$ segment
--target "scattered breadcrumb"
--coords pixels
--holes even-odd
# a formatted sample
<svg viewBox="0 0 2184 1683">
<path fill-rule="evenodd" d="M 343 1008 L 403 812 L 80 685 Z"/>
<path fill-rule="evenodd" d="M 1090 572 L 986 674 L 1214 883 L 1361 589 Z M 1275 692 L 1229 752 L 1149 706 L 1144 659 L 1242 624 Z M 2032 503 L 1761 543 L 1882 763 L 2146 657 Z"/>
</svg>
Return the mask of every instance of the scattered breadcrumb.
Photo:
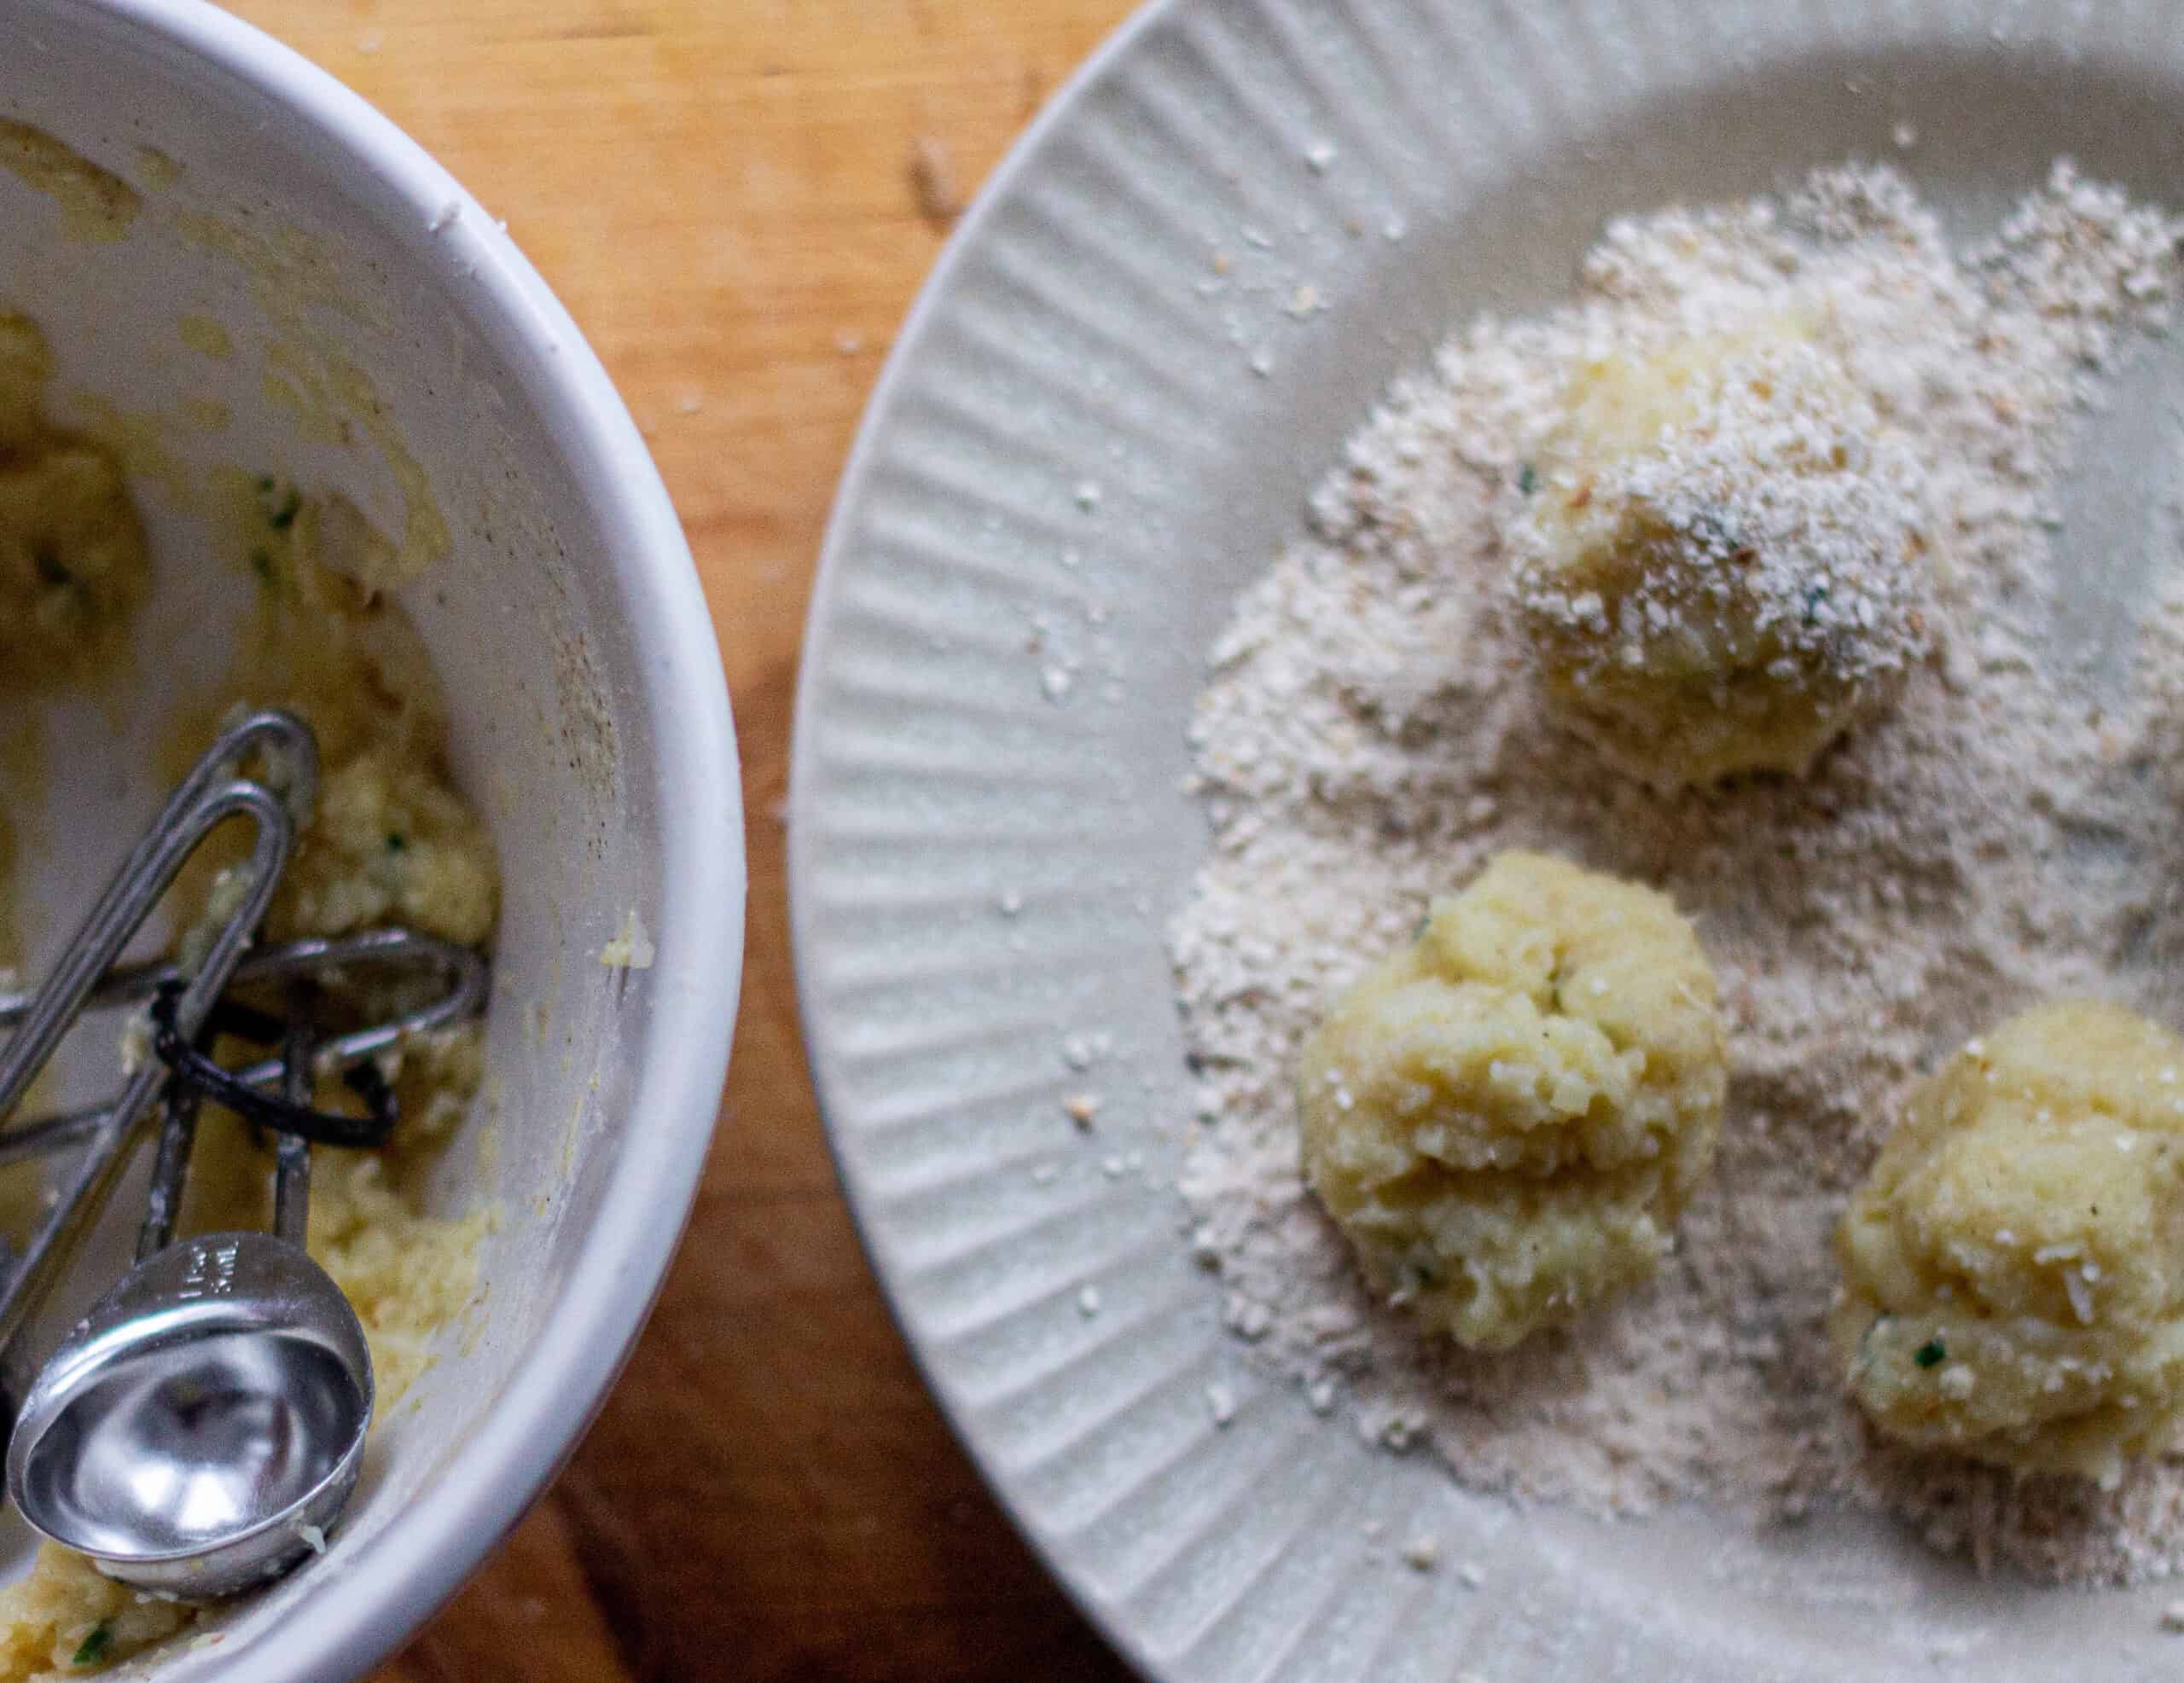
<svg viewBox="0 0 2184 1683">
<path fill-rule="evenodd" d="M 606 967 L 631 970 L 648 970 L 655 963 L 656 949 L 636 908 L 628 909 L 619 931 L 601 949 L 598 960 Z"/>
<path fill-rule="evenodd" d="M 1439 1546 L 1437 1539 L 1428 1534 L 1420 1534 L 1408 1541 L 1402 1547 L 1402 1558 L 1406 1564 L 1420 1572 L 1431 1571 L 1438 1565 L 1439 1559 Z"/>
<path fill-rule="evenodd" d="M 1103 1033 L 1090 1033 L 1079 1031 L 1066 1035 L 1062 1042 L 1063 1062 L 1072 1071 L 1082 1071 L 1089 1068 L 1112 1048 L 1112 1037 Z"/>
<path fill-rule="evenodd" d="M 929 135 L 920 135 L 912 141 L 908 171 L 920 215 L 930 224 L 944 231 L 961 213 L 964 204 L 950 150 L 943 140 Z"/>
</svg>

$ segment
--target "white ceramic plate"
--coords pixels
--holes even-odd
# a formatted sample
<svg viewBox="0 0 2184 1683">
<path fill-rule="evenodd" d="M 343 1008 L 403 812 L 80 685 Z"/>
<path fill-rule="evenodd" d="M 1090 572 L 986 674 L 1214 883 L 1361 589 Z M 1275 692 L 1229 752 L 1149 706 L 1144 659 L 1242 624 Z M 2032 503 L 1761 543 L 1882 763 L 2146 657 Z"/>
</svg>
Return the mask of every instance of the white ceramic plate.
<svg viewBox="0 0 2184 1683">
<path fill-rule="evenodd" d="M 792 812 L 794 921 L 808 1032 L 822 1105 L 871 1255 L 938 1398 L 1003 1499 L 1071 1591 L 1141 1668 L 1159 1679 L 1809 1680 L 1960 1674 L 2015 1680 L 2175 1676 L 2184 1640 L 2159 1631 L 2160 1593 L 2087 1594 L 1982 1583 L 1883 1526 L 1824 1521 L 1765 1538 L 1698 1512 L 1617 1526 L 1467 1495 L 1427 1457 L 1398 1461 L 1252 1373 L 1188 1251 L 1171 1174 L 1189 1100 L 1162 931 L 1201 853 L 1203 821 L 1180 792 L 1186 711 L 1231 599 L 1301 523 L 1303 499 L 1382 387 L 1472 310 L 1557 300 L 1605 216 L 1663 203 L 1742 198 L 1843 156 L 1892 157 L 1961 229 L 1978 229 L 2065 153 L 2152 200 L 2184 199 L 2184 32 L 2165 0 L 1172 0 L 1135 20 L 1049 111 L 989 189 L 926 291 L 874 401 L 841 494 L 806 647 Z M 1377 1518 L 1389 1538 L 1430 1530 L 1446 1560 L 1480 1562 L 1486 1582 L 1406 1569 L 1366 1532 Z M 1062 1107 L 1078 1091 L 1104 1097 L 1095 1134 L 1079 1134 Z M 1240 1406 L 1217 1431 L 1206 1387 L 1219 1384 Z M 1328 306 L 1300 323 L 1287 310 L 1309 285 Z M 1202 296 L 1217 249 L 1231 264 L 1218 296 Z"/>
</svg>

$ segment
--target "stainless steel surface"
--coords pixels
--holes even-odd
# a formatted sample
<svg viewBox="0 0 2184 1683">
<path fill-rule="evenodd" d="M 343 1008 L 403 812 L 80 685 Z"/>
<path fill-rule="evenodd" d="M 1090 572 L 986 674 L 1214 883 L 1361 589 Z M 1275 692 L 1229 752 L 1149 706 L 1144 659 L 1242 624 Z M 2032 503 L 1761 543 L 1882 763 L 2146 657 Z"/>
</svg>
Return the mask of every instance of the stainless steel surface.
<svg viewBox="0 0 2184 1683">
<path fill-rule="evenodd" d="M 187 1599 L 217 1599 L 283 1573 L 322 1544 L 356 1485 L 375 1402 L 371 1365 L 362 1327 L 339 1288 L 298 1245 L 269 1233 L 231 1233 L 191 1238 L 154 1255 L 106 1297 L 55 1353 L 26 1399 L 8 1457 L 8 1483 L 26 1520 L 44 1535 L 87 1554 L 110 1576 Z"/>
<path fill-rule="evenodd" d="M 299 1247 L 305 1244 L 311 1162 L 309 1141 L 290 1134 L 277 1140 L 272 1228 L 276 1235 Z M 307 1024 L 299 1017 L 292 1021 L 283 1052 L 282 1096 L 294 1105 L 309 1106 L 313 1091 L 313 1049 Z"/>
<path fill-rule="evenodd" d="M 192 1037 L 232 974 L 246 943 L 262 920 L 294 844 L 293 810 L 307 810 L 317 787 L 317 750 L 310 731 L 290 714 L 269 710 L 252 716 L 223 733 L 169 798 L 32 999 L 0 1058 L 0 1117 L 10 1114 L 78 1015 L 99 978 L 115 965 L 190 856 L 206 836 L 232 816 L 250 817 L 256 831 L 238 902 L 215 933 L 177 1003 L 176 1026 Z M 58 1190 L 57 1201 L 0 1289 L 0 1373 L 21 1368 L 15 1346 L 29 1314 L 65 1272 L 96 1214 L 108 1197 L 138 1138 L 138 1128 L 167 1071 L 149 1059 L 128 1077 L 121 1094 L 90 1131 Z M 282 773 L 282 794 L 230 774 L 247 755 L 268 752 Z"/>
<path fill-rule="evenodd" d="M 91 1556 L 107 1575 L 170 1593 L 211 1599 L 287 1571 L 323 1541 L 355 1485 L 374 1407 L 374 1380 L 369 1349 L 353 1310 L 334 1281 L 305 1253 L 310 1145 L 290 1135 L 277 1145 L 274 1234 L 224 1233 L 152 1252 L 63 1340 L 25 1398 L 8 1454 L 8 1487 L 25 1519 L 43 1535 Z M 140 1250 L 170 1227 L 183 1185 L 195 1106 L 185 1095 L 171 1107 Z M 307 1027 L 291 1025 L 282 1053 L 282 1096 L 307 1105 L 313 1087 L 314 1049 Z"/>
<path fill-rule="evenodd" d="M 432 970 L 441 977 L 444 991 L 420 1007 L 381 1021 L 328 1036 L 319 1043 L 314 1059 L 320 1071 L 348 1069 L 413 1036 L 473 1018 L 484 1010 L 489 967 L 480 953 L 404 928 L 389 926 L 338 937 L 308 937 L 253 950 L 235 966 L 230 984 L 269 982 L 304 976 L 322 978 L 363 967 Z M 0 1164 L 49 1152 L 98 1130 L 113 1106 L 102 1103 L 10 1124 L 0 1135 Z M 82 1007 L 85 1013 L 140 1003 L 150 998 L 163 982 L 183 977 L 181 966 L 166 961 L 116 967 L 87 995 Z M 281 1079 L 282 1059 L 270 1056 L 235 1071 L 237 1078 L 258 1088 L 271 1088 Z M 22 1022 L 32 997 L 30 994 L 0 992 L 0 1029 Z"/>
<path fill-rule="evenodd" d="M 108 1575 L 167 1593 L 209 1599 L 286 1571 L 323 1541 L 356 1485 L 374 1407 L 374 1377 L 363 1331 L 339 1286 L 305 1254 L 310 1143 L 284 1131 L 276 1144 L 273 1233 L 227 1233 L 172 1242 L 202 1096 L 166 1042 L 110 1102 L 0 1131 L 0 1162 L 83 1142 L 54 1211 L 0 1289 L 0 1375 L 23 1373 L 22 1332 L 133 1152 L 155 1091 L 167 1092 L 135 1268 L 73 1329 L 26 1389 L 7 1446 L 7 1487 L 26 1522 L 44 1535 L 90 1555 Z M 486 965 L 479 955 L 398 929 L 290 943 L 242 959 L 288 862 L 316 785 L 316 743 L 299 720 L 269 711 L 226 731 L 163 807 L 44 985 L 33 994 L 0 996 L 0 1026 L 15 1029 L 0 1059 L 0 1117 L 16 1103 L 85 1009 L 136 1005 L 174 985 L 172 1030 L 190 1042 L 232 980 L 285 984 L 292 1004 L 279 1055 L 233 1073 L 308 1109 L 319 1073 L 351 1068 L 411 1035 L 475 1014 L 484 1005 Z M 118 962 L 189 855 L 214 828 L 240 815 L 257 827 L 240 894 L 196 966 Z M 438 996 L 396 1018 L 320 1040 L 311 1025 L 313 985 L 357 967 L 433 970 L 444 985 Z M 235 775 L 246 755 L 268 753 L 280 787 Z"/>
<path fill-rule="evenodd" d="M 146 1214 L 141 1227 L 133 1261 L 142 1263 L 171 1243 L 201 1102 L 195 1088 L 183 1088 L 171 1094 L 166 1103 L 148 1196 Z"/>
<path fill-rule="evenodd" d="M 258 820 L 259 831 L 250 866 L 254 916 L 246 920 L 241 905 L 218 933 L 212 950 L 225 958 L 218 971 L 223 984 L 264 909 L 293 845 L 293 812 L 308 810 L 317 788 L 317 746 L 306 728 L 287 712 L 269 711 L 253 715 L 224 733 L 178 785 L 65 949 L 56 970 L 23 1006 L 17 1031 L 0 1056 L 0 1117 L 10 1115 L 102 977 L 113 967 L 185 861 L 211 831 L 228 817 L 246 812 Z M 258 784 L 229 777 L 245 755 L 262 748 L 285 762 L 286 803 Z M 180 1018 L 193 1030 L 219 989 L 200 979 L 213 966 L 209 954 L 195 991 L 196 1009 Z"/>
</svg>

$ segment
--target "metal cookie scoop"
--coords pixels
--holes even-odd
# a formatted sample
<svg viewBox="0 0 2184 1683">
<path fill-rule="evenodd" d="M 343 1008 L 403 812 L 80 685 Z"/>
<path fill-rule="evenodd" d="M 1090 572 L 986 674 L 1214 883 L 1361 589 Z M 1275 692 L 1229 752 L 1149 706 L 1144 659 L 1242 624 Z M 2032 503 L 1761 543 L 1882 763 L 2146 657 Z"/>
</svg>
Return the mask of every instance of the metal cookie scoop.
<svg viewBox="0 0 2184 1683">
<path fill-rule="evenodd" d="M 213 1599 L 277 1576 L 324 1544 L 357 1481 L 374 1405 L 373 1369 L 362 1326 L 338 1285 L 304 1251 L 311 1140 L 344 1146 L 381 1144 L 396 1121 L 393 1095 L 370 1059 L 414 1033 L 476 1015 L 485 996 L 486 965 L 480 955 L 398 928 L 244 953 L 295 845 L 294 809 L 309 803 L 317 750 L 308 728 L 288 714 L 254 715 L 224 733 L 162 809 L 43 986 L 31 996 L 0 995 L 0 1027 L 15 1027 L 0 1061 L 0 1162 L 77 1147 L 54 1207 L 0 1288 L 0 1406 L 19 1390 L 24 1332 L 142 1140 L 157 1099 L 162 1123 L 135 1268 L 73 1328 L 22 1394 L 6 1449 L 7 1490 L 30 1525 L 122 1580 L 183 1598 Z M 273 1233 L 223 1233 L 172 1242 L 200 1104 L 209 1097 L 276 1138 Z M 195 966 L 119 965 L 120 956 L 191 852 L 216 827 L 239 815 L 257 833 L 231 907 Z M 9 1114 L 80 1012 L 148 1000 L 154 1047 L 110 1103 L 24 1123 Z M 445 991 L 396 1019 L 319 1039 L 311 1012 L 313 978 L 377 965 L 437 972 Z M 279 1057 L 229 1071 L 206 1055 L 216 1033 L 279 1044 Z M 363 1117 L 313 1110 L 314 1075 L 340 1071 L 365 1104 Z M 290 1009 L 282 1019 L 224 996 L 235 979 L 285 989 Z M 248 754 L 263 753 L 284 772 L 280 789 L 236 774 Z"/>
<path fill-rule="evenodd" d="M 171 1107 L 136 1266 L 83 1320 L 48 1361 L 20 1407 L 7 1461 L 8 1486 L 26 1520 L 46 1536 L 89 1555 L 108 1576 L 193 1599 L 229 1595 L 285 1571 L 323 1542 L 357 1482 L 375 1399 L 371 1363 L 362 1326 L 338 1285 L 303 1250 L 311 1147 L 298 1136 L 282 1136 L 276 1172 L 275 1233 L 223 1233 L 168 1245 L 197 1106 L 193 1097 Z M 283 1097 L 301 1106 L 311 1096 L 311 1046 L 294 1032 L 284 1053 Z"/>
</svg>

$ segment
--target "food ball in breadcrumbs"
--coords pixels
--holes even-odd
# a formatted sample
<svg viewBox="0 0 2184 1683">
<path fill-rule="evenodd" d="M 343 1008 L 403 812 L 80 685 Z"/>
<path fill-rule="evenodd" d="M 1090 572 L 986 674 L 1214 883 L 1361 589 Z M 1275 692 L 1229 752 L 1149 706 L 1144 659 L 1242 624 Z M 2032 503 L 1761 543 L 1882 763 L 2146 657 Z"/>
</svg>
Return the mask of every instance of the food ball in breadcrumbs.
<svg viewBox="0 0 2184 1683">
<path fill-rule="evenodd" d="M 2029 1011 L 1974 1042 L 1909 1094 L 1903 1117 L 1849 1207 L 1837 1237 L 1844 1286 L 1830 1327 L 1852 1395 L 1882 1431 L 1911 1445 L 1943 1448 L 2018 1471 L 2074 1472 L 2113 1485 L 2129 1457 L 2167 1448 L 2184 1419 L 2184 1041 L 2119 1007 L 2068 1002 Z"/>
<path fill-rule="evenodd" d="M 1516 606 L 1545 688 L 1565 720 L 1629 773 L 1666 789 L 1758 769 L 1801 774 L 1843 730 L 1885 705 L 1927 648 L 1932 581 L 1916 460 L 1851 380 L 1824 316 L 1791 312 L 1760 316 L 1739 329 L 1583 359 L 1570 374 L 1560 411 L 1507 495 L 1503 535 Z"/>
<path fill-rule="evenodd" d="M 1305 1176 L 1378 1287 L 1466 1347 L 1499 1349 L 1653 1274 L 1682 1203 L 1712 1162 L 1726 1084 L 1725 1039 L 1713 974 L 1690 927 L 1664 895 L 1536 853 L 1504 852 L 1461 895 L 1437 899 L 1415 943 L 1375 968 L 1339 1002 L 1304 1047 L 1299 1076 Z"/>
</svg>

